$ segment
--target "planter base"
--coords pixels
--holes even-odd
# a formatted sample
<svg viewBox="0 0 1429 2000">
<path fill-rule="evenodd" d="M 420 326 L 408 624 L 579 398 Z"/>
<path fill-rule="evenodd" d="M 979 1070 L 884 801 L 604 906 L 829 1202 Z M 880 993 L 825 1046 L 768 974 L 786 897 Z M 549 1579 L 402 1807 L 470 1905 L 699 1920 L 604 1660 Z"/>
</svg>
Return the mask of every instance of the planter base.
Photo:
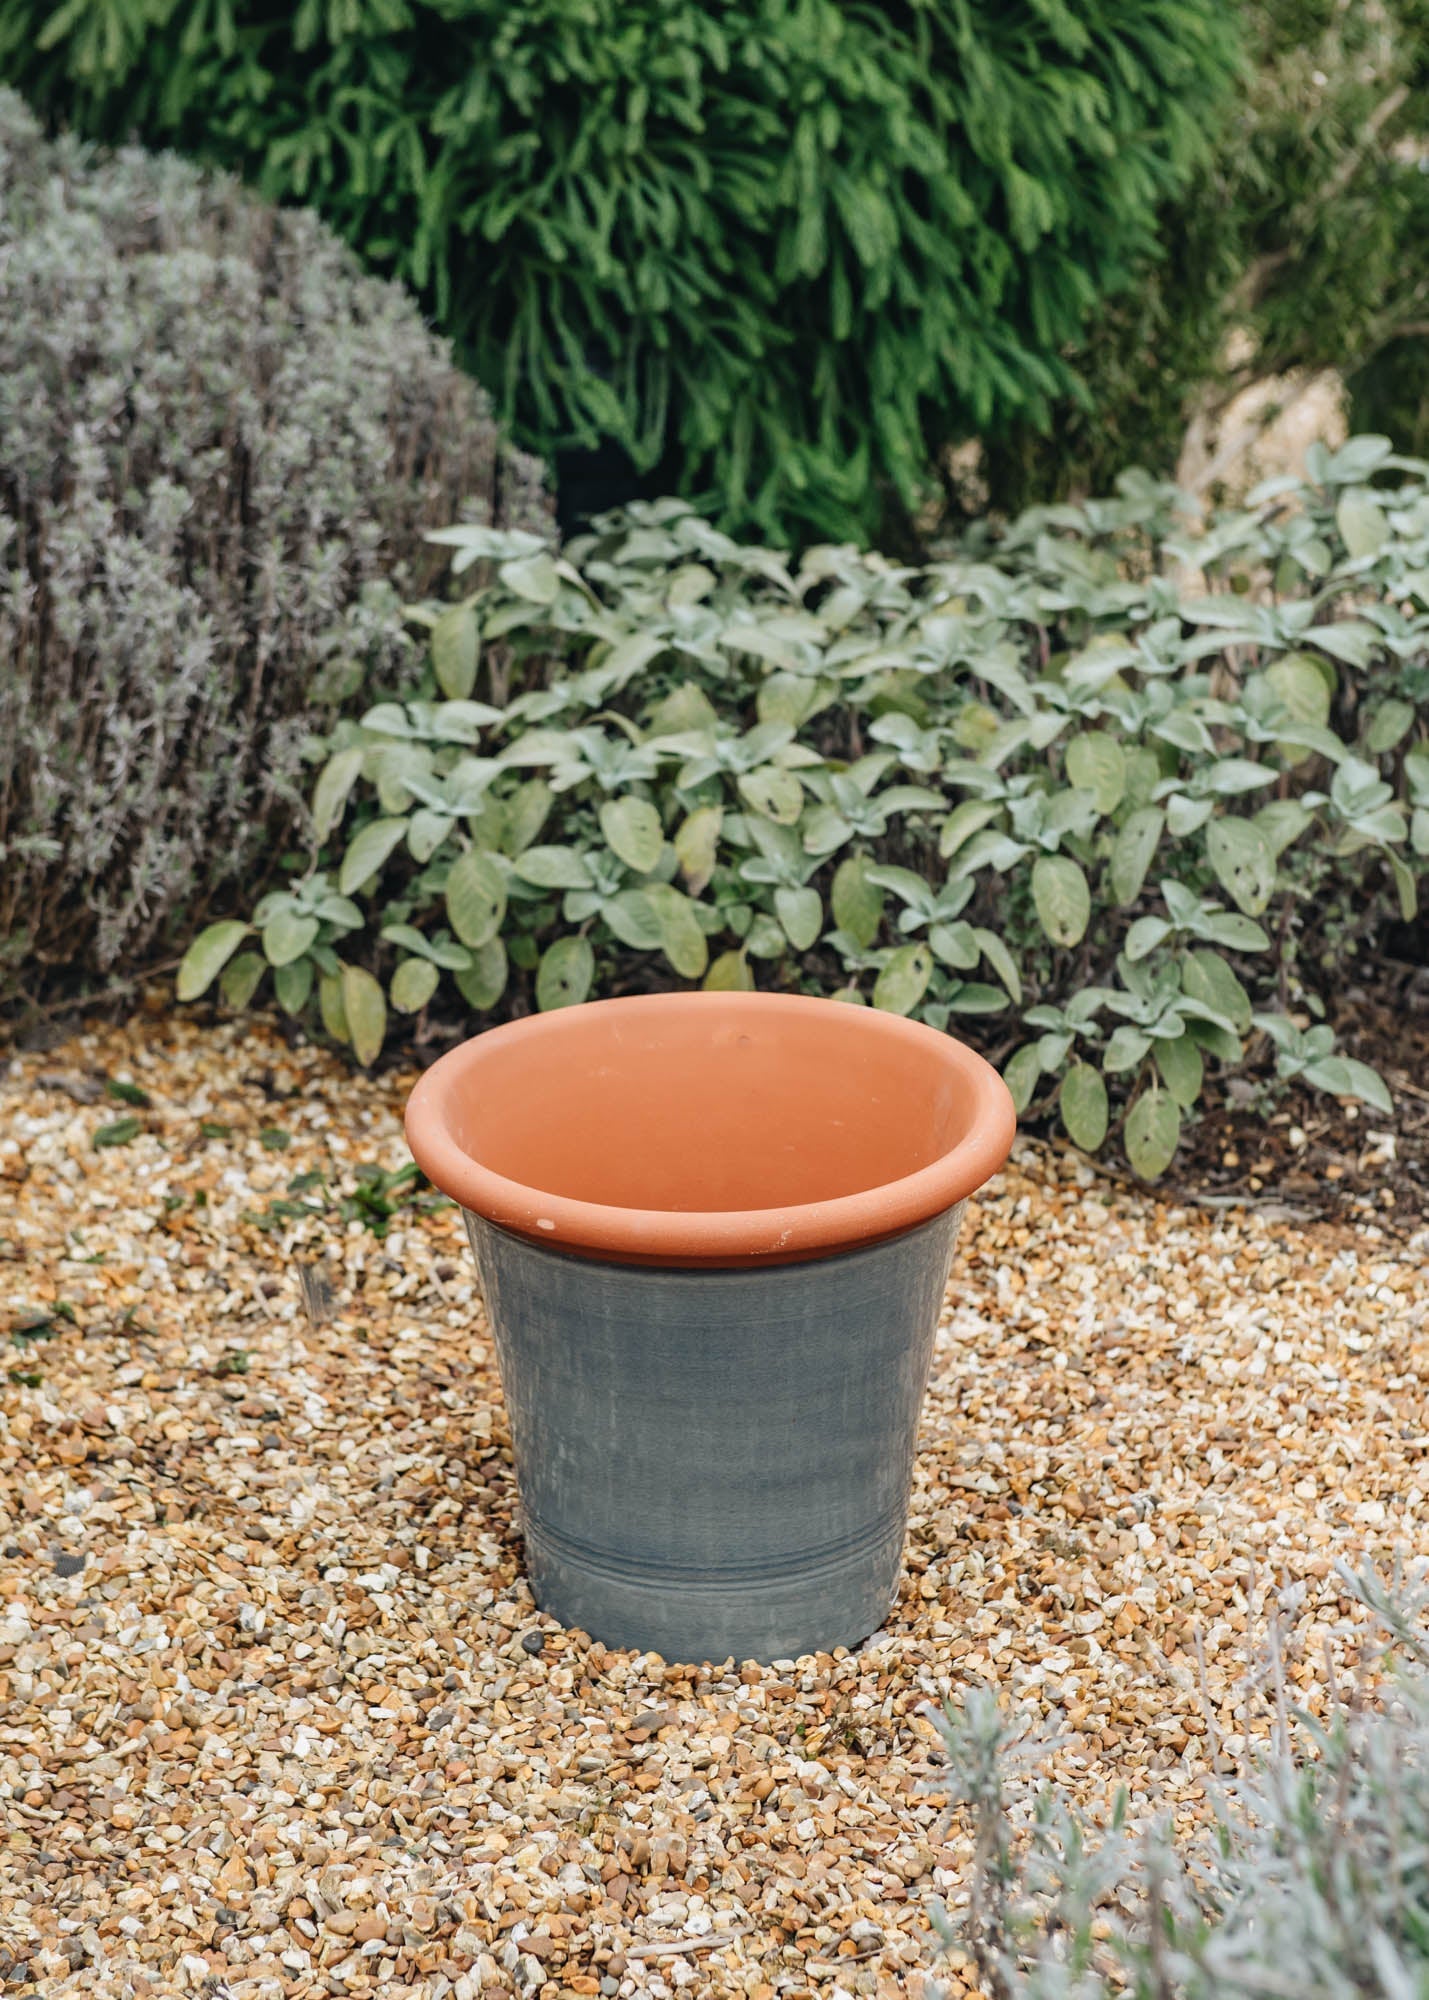
<svg viewBox="0 0 1429 2000">
<path fill-rule="evenodd" d="M 758 1268 L 686 1270 L 608 1263 L 547 1250 L 465 1214 L 495 1335 L 512 1430 L 532 1589 L 544 1610 L 610 1646 L 657 1652 L 670 1661 L 775 1660 L 860 1642 L 883 1622 L 896 1586 L 920 1411 L 962 1203 L 895 1239 L 812 1262 Z"/>
</svg>

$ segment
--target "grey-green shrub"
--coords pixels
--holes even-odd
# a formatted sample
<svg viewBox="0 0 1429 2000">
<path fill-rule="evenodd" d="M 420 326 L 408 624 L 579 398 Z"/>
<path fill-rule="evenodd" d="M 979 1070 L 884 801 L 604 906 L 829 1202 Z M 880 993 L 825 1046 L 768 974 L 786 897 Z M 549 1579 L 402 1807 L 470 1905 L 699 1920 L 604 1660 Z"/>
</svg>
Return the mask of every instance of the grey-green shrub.
<svg viewBox="0 0 1429 2000">
<path fill-rule="evenodd" d="M 431 664 L 415 699 L 383 701 L 316 743 L 315 846 L 306 872 L 193 944 L 179 986 L 191 998 L 222 973 L 226 998 L 246 1002 L 269 976 L 290 1012 L 312 1010 L 370 1062 L 390 1017 L 435 1003 L 474 1018 L 682 980 L 822 992 L 967 1029 L 1012 1052 L 1005 1071 L 1020 1109 L 1055 1107 L 1073 1141 L 1095 1152 L 1116 1131 L 1138 1173 L 1163 1172 L 1210 1068 L 1237 1069 L 1255 1039 L 1290 1077 L 1390 1109 L 1378 1075 L 1337 1053 L 1317 994 L 1388 912 L 1412 912 L 1429 847 L 1429 469 L 1370 437 L 1314 457 L 1312 484 L 1272 481 L 1244 510 L 1197 524 L 1171 489 L 1136 476 L 1106 502 L 1038 511 L 945 561 L 911 569 L 847 547 L 812 549 L 794 569 L 772 551 L 736 545 L 678 502 L 645 506 L 554 553 L 533 538 L 448 529 L 464 597 L 421 609 Z"/>
<path fill-rule="evenodd" d="M 457 514 L 531 524 L 544 518 L 539 467 L 504 450 L 486 406 L 399 288 L 365 278 L 350 253 L 309 214 L 274 211 L 174 158 L 127 151 L 109 157 L 43 138 L 21 101 L 0 91 L 0 993 L 135 967 L 237 879 L 250 883 L 299 807 L 299 744 L 307 729 L 329 725 L 344 695 L 406 684 L 419 665 L 403 632 L 399 592 L 429 585 L 433 568 L 420 531 Z"/>
<path fill-rule="evenodd" d="M 988 2000 L 1286 2000 L 1416 2000 L 1429 1990 L 1429 1642 L 1422 1585 L 1390 1590 L 1375 1574 L 1345 1574 L 1342 1587 L 1369 1602 L 1390 1628 L 1390 1677 L 1372 1702 L 1337 1694 L 1327 1721 L 1299 1712 L 1281 1694 L 1273 1626 L 1258 1667 L 1275 1728 L 1272 1750 L 1245 1765 L 1219 1796 L 1215 1833 L 1177 1850 L 1157 1828 L 1135 1837 L 1124 1824 L 1122 1802 L 1109 1835 L 1091 1834 L 1050 1788 L 1038 1793 L 1025 1840 L 1014 1835 L 1009 1807 L 1017 1769 L 1035 1760 L 1035 1748 L 1018 1724 L 1001 1715 L 991 1690 L 977 1690 L 931 1717 L 946 1756 L 949 1793 L 968 1810 L 974 1848 L 967 1913 L 959 1922 L 934 1912 L 944 1940 L 970 1951 Z"/>
</svg>

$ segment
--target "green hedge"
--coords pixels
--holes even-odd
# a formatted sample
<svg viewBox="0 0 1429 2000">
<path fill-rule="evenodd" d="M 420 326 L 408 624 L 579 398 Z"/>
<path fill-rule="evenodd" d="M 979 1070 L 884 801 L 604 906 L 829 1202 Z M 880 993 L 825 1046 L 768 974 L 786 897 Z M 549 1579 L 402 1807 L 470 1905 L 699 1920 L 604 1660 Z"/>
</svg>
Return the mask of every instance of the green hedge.
<svg viewBox="0 0 1429 2000">
<path fill-rule="evenodd" d="M 243 173 L 271 197 L 312 203 L 376 267 L 413 283 L 526 440 L 545 453 L 610 437 L 735 528 L 787 539 L 873 535 L 890 500 L 916 504 L 937 448 L 956 432 L 1039 412 L 1073 381 L 1062 350 L 1151 242 L 1155 213 L 1201 151 L 1233 72 L 1236 12 L 1212 0 L 923 0 L 851 5 L 842 0 L 528 0 L 309 0 L 288 9 L 209 0 L 0 0 L 0 69 L 50 114 L 96 136 L 157 138 Z"/>
<path fill-rule="evenodd" d="M 988 470 L 996 503 L 1011 510 L 1072 491 L 1099 491 L 1128 463 L 1172 470 L 1192 412 L 1216 416 L 1227 399 L 1252 382 L 1300 369 L 1335 369 L 1347 376 L 1354 427 L 1393 435 L 1404 449 L 1429 449 L 1429 5 L 1423 0 L 1347 6 L 1339 0 L 1241 0 L 1249 59 L 1232 114 L 1220 128 L 1216 148 L 1158 221 L 1159 255 L 1141 269 L 1130 287 L 1096 314 L 1074 358 L 1086 391 L 1057 405 L 1051 424 L 1018 422 L 991 443 Z"/>
<path fill-rule="evenodd" d="M 1278 1089 L 1291 1077 L 1390 1108 L 1375 1072 L 1336 1053 L 1318 995 L 1388 914 L 1413 912 L 1429 845 L 1429 468 L 1365 437 L 1332 457 L 1317 447 L 1310 486 L 1274 481 L 1245 509 L 1195 529 L 1171 488 L 1131 477 L 1115 499 L 1024 516 L 1004 538 L 918 570 L 839 546 L 811 549 L 798 565 L 729 540 L 675 501 L 644 507 L 553 554 L 536 541 L 469 527 L 445 531 L 466 595 L 416 614 L 429 633 L 429 671 L 414 700 L 385 700 L 315 744 L 314 847 L 307 867 L 252 911 L 197 938 L 180 977 L 181 998 L 218 980 L 236 1005 L 268 990 L 373 1061 L 393 1016 L 434 1008 L 453 1024 L 684 981 L 825 993 L 975 1033 L 1002 1054 L 1019 1108 L 1056 1109 L 1073 1140 L 1095 1151 L 1115 1132 L 1143 1175 L 1164 1170 L 1208 1075 L 1245 1064 L 1251 1043 L 1274 1053 Z"/>
</svg>

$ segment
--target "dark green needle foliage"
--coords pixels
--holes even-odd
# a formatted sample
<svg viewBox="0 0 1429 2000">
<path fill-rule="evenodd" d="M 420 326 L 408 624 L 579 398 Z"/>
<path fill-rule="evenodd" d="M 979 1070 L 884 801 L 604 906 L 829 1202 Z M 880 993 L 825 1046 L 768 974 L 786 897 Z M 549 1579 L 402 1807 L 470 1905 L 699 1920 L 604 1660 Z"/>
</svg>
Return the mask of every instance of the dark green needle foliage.
<svg viewBox="0 0 1429 2000">
<path fill-rule="evenodd" d="M 671 488 L 711 503 L 726 527 L 794 540 L 869 535 L 925 493 L 936 450 L 957 434 L 1042 416 L 1075 379 L 1063 352 L 1152 243 L 1156 215 L 1210 140 L 1235 66 L 1238 16 L 1215 0 L 899 0 L 889 5 L 830 0 L 305 0 L 293 9 L 206 0 L 0 0 L 0 69 L 51 116 L 107 138 L 136 131 L 237 169 L 274 198 L 311 203 L 378 268 L 414 283 L 524 438 L 545 451 L 615 439 Z"/>
<path fill-rule="evenodd" d="M 1214 152 L 1160 219 L 1158 251 L 1130 286 L 1097 313 L 1074 360 L 1089 393 L 1059 402 L 1049 426 L 1020 419 L 991 446 L 988 469 L 994 500 L 1010 510 L 1072 491 L 1098 491 L 1130 462 L 1170 471 L 1191 418 L 1215 425 L 1235 395 L 1256 381 L 1298 370 L 1338 369 L 1347 378 L 1352 426 L 1393 435 L 1403 449 L 1422 449 L 1429 439 L 1429 10 L 1425 1 L 1243 0 L 1249 64 Z"/>
</svg>

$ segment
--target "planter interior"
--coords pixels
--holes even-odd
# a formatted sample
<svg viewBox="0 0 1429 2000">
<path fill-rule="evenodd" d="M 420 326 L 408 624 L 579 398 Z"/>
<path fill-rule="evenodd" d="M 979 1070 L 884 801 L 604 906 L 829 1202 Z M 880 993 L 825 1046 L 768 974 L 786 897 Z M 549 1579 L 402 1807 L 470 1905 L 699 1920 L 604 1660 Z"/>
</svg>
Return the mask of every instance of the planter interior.
<svg viewBox="0 0 1429 2000">
<path fill-rule="evenodd" d="M 893 1015 L 821 1000 L 762 994 L 691 993 L 597 1002 L 511 1023 L 470 1040 L 435 1064 L 414 1090 L 408 1112 L 408 1141 L 430 1179 L 469 1210 L 545 1246 L 637 1263 L 727 1266 L 830 1254 L 888 1237 L 948 1210 L 983 1183 L 1006 1157 L 1016 1119 L 1004 1084 L 982 1059 L 946 1035 Z"/>
</svg>

